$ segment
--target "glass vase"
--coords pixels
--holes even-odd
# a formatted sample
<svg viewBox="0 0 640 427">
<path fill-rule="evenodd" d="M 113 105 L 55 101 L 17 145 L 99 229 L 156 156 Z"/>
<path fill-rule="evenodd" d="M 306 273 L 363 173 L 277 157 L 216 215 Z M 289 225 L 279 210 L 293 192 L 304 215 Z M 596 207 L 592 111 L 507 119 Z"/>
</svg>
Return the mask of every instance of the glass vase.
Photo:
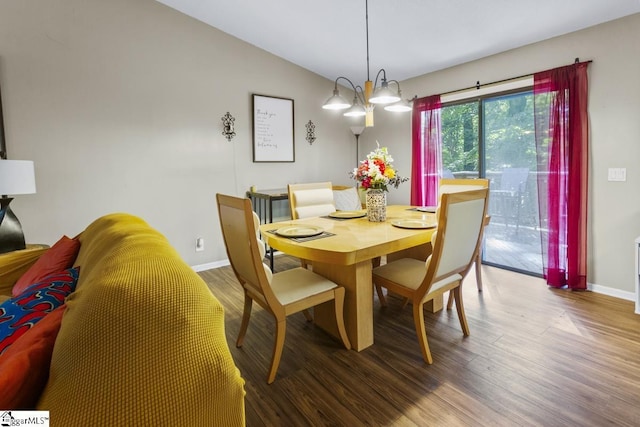
<svg viewBox="0 0 640 427">
<path fill-rule="evenodd" d="M 386 191 L 379 189 L 368 189 L 366 193 L 366 202 L 367 216 L 369 221 L 374 222 L 382 222 L 386 220 L 386 208 L 387 204 L 386 197 Z"/>
</svg>

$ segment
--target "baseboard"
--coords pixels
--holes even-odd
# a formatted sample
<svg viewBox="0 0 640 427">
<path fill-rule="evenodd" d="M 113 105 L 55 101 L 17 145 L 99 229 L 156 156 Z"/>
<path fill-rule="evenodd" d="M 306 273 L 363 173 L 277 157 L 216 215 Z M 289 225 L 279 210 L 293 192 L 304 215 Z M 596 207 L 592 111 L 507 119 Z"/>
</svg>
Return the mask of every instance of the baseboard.
<svg viewBox="0 0 640 427">
<path fill-rule="evenodd" d="M 215 269 L 226 266 L 230 265 L 228 259 L 223 260 L 209 263 L 208 263 L 197 265 L 192 266 L 192 269 L 197 272 L 205 271 L 206 270 Z"/>
<path fill-rule="evenodd" d="M 208 263 L 197 265 L 192 266 L 192 269 L 197 272 L 199 272 L 212 269 L 216 269 L 222 267 L 229 266 L 230 264 L 228 259 L 224 259 L 224 260 Z M 277 256 L 282 255 L 282 252 L 276 251 L 275 251 L 273 256 Z"/>
<path fill-rule="evenodd" d="M 635 292 L 624 291 L 617 289 L 595 284 L 588 283 L 587 286 L 588 289 L 594 292 L 618 298 L 631 301 L 635 301 Z"/>
</svg>

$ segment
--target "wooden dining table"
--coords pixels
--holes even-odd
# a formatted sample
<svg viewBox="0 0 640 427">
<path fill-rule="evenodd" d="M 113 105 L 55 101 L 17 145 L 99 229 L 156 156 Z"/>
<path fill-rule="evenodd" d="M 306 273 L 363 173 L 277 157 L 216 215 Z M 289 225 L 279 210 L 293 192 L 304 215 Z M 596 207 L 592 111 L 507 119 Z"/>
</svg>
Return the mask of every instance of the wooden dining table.
<svg viewBox="0 0 640 427">
<path fill-rule="evenodd" d="M 344 309 L 345 326 L 353 349 L 360 351 L 372 345 L 374 341 L 373 324 L 373 295 L 372 270 L 380 261 L 380 257 L 386 256 L 388 260 L 403 257 L 410 257 L 424 260 L 431 252 L 431 239 L 434 232 L 436 218 L 434 213 L 418 211 L 414 206 L 387 206 L 387 220 L 383 222 L 370 222 L 366 217 L 343 219 L 344 218 L 321 217 L 284 221 L 260 225 L 260 231 L 263 239 L 271 248 L 311 262 L 313 271 L 343 286 L 346 291 Z M 333 304 L 326 303 L 315 308 L 314 313 L 314 323 L 337 337 Z M 277 230 L 289 232 L 292 228 L 315 228 L 322 229 L 322 234 L 299 238 L 280 235 Z M 418 228 L 413 220 L 423 221 L 433 224 L 428 228 Z M 442 308 L 442 299 L 430 306 L 431 310 L 436 311 Z"/>
</svg>

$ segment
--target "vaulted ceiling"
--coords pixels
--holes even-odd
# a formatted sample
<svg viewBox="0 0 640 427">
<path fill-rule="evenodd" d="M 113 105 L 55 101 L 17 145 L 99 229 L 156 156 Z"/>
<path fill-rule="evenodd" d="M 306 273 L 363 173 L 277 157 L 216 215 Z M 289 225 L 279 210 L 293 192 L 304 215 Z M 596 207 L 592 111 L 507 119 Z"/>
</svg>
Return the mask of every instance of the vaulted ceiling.
<svg viewBox="0 0 640 427">
<path fill-rule="evenodd" d="M 640 0 L 368 0 L 370 73 L 372 80 L 379 68 L 384 68 L 390 79 L 402 80 L 445 68 L 640 12 Z M 345 76 L 357 82 L 363 82 L 367 76 L 367 50 L 365 0 L 157 0 L 162 3 L 249 43 L 332 80 L 339 76 Z"/>
</svg>

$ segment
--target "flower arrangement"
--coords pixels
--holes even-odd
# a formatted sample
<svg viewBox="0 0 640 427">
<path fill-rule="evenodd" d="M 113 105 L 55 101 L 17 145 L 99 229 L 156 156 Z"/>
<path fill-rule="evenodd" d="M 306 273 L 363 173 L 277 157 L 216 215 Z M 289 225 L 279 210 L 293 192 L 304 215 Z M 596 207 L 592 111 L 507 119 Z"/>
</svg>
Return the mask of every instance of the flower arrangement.
<svg viewBox="0 0 640 427">
<path fill-rule="evenodd" d="M 394 159 L 389 155 L 387 147 L 380 147 L 378 143 L 378 148 L 372 152 L 368 154 L 365 160 L 361 161 L 359 167 L 355 168 L 349 175 L 358 181 L 361 187 L 365 189 L 379 189 L 384 191 L 388 191 L 388 186 L 393 185 L 395 189 L 403 182 L 407 181 L 409 178 L 399 176 L 392 165 Z"/>
</svg>

